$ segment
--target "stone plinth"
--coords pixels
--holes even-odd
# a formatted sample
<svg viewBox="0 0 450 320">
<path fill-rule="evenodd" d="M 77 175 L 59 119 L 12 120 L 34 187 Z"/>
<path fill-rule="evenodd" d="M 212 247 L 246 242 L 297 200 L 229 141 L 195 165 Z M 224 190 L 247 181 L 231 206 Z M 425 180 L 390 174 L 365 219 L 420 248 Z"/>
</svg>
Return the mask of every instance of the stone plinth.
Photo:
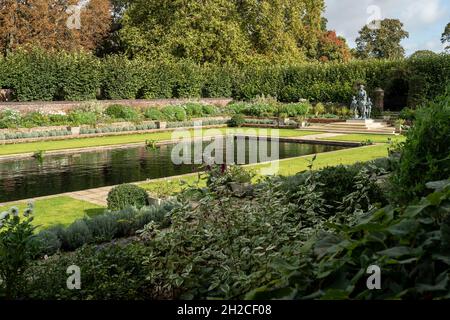
<svg viewBox="0 0 450 320">
<path fill-rule="evenodd" d="M 371 119 L 351 119 L 353 120 L 348 120 L 344 123 L 350 127 L 361 128 L 372 129 L 385 127 L 386 125 L 380 122 L 375 122 L 375 120 Z"/>
</svg>

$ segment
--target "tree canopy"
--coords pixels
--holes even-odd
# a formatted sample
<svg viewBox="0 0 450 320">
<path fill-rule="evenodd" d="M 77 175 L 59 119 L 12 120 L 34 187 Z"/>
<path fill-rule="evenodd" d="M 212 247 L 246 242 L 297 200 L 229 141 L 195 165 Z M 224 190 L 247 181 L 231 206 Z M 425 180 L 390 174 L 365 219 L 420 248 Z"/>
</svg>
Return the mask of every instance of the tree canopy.
<svg viewBox="0 0 450 320">
<path fill-rule="evenodd" d="M 359 36 L 356 40 L 357 47 L 356 50 L 357 56 L 361 58 L 376 58 L 395 59 L 404 57 L 405 51 L 401 44 L 402 40 L 409 37 L 409 33 L 403 29 L 403 23 L 397 19 L 386 19 L 374 22 L 379 22 L 379 28 L 375 28 L 365 25 L 359 32 Z"/>
<path fill-rule="evenodd" d="M 168 0 L 134 0 L 124 16 L 121 37 L 126 44 L 127 52 L 130 56 L 138 56 L 142 55 L 153 58 L 160 57 L 171 59 L 187 58 L 199 62 L 216 62 L 241 61 L 250 56 L 258 56 L 274 58 L 279 57 L 302 59 L 315 56 L 321 30 L 321 17 L 324 7 L 324 1 L 310 0 L 208 0 L 195 1 Z"/>
<path fill-rule="evenodd" d="M 446 48 L 444 49 L 449 50 L 450 50 L 450 24 L 449 22 L 446 26 L 444 31 L 441 37 L 441 41 L 443 44 L 447 44 Z"/>
<path fill-rule="evenodd" d="M 0 0 L 0 50 L 5 54 L 19 47 L 29 45 L 37 45 L 45 49 L 61 49 L 70 51 L 83 49 L 90 50 L 95 48 L 109 30 L 111 21 L 111 10 L 109 0 L 91 0 L 81 7 L 79 13 L 80 20 L 79 28 L 69 28 L 67 24 L 68 20 L 77 13 L 73 6 L 78 6 L 78 0 Z"/>
</svg>

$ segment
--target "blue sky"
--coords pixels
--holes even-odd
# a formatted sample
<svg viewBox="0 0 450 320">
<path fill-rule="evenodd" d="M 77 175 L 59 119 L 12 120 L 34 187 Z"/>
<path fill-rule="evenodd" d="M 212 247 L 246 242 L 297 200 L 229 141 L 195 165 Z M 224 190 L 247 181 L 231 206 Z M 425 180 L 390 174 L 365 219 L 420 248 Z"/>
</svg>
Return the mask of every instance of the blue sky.
<svg viewBox="0 0 450 320">
<path fill-rule="evenodd" d="M 355 40 L 358 36 L 358 32 L 371 18 L 380 15 L 381 19 L 388 18 L 396 18 L 401 20 L 404 24 L 404 29 L 410 33 L 409 39 L 404 40 L 402 43 L 408 56 L 417 50 L 431 50 L 437 52 L 442 52 L 444 47 L 440 41 L 441 35 L 445 28 L 446 24 L 450 22 L 450 0 L 325 0 L 327 8 L 326 7 L 325 16 L 329 21 L 328 28 L 332 30 L 336 30 L 337 34 L 345 37 L 351 47 L 355 47 Z"/>
</svg>

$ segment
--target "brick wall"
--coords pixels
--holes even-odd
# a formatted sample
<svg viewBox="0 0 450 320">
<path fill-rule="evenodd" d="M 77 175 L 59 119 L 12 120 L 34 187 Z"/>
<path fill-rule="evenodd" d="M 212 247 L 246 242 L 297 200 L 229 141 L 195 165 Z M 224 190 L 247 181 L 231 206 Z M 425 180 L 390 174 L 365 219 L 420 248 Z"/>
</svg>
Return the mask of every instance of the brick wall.
<svg viewBox="0 0 450 320">
<path fill-rule="evenodd" d="M 163 99 L 141 100 L 98 100 L 98 102 L 106 106 L 114 104 L 119 104 L 126 105 L 138 108 L 141 107 L 161 107 L 174 104 L 180 104 L 186 102 L 198 102 L 216 105 L 219 106 L 225 106 L 233 100 L 229 98 L 205 98 L 203 99 Z M 41 111 L 47 113 L 53 113 L 62 111 L 67 112 L 86 102 L 73 102 L 64 101 L 60 102 L 4 102 L 0 103 L 0 111 L 7 109 L 14 109 L 19 111 L 24 114 L 35 111 Z"/>
</svg>

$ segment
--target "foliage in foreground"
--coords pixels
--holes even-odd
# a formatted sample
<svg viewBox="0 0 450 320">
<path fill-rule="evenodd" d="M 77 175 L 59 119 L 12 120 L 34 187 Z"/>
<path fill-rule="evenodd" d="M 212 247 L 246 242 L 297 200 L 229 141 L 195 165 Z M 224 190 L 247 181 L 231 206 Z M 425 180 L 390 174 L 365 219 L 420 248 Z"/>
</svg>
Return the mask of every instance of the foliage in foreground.
<svg viewBox="0 0 450 320">
<path fill-rule="evenodd" d="M 417 111 L 415 116 L 416 120 L 412 129 L 408 130 L 408 137 L 401 151 L 401 158 L 395 175 L 393 175 L 393 180 L 392 192 L 395 199 L 401 203 L 408 203 L 413 199 L 417 199 L 429 192 L 424 184 L 429 181 L 439 180 L 442 177 L 446 178 L 450 176 L 450 95 L 446 95 L 438 98 L 434 101 L 428 103 Z"/>
<path fill-rule="evenodd" d="M 0 213 L 0 298 L 4 290 L 5 298 L 11 298 L 15 297 L 19 291 L 20 285 L 24 280 L 23 275 L 31 261 L 35 251 L 35 245 L 33 241 L 33 233 L 35 228 L 32 224 L 32 207 L 30 204 L 23 214 L 23 219 L 19 215 L 19 210 L 14 207 L 7 211 Z"/>
<path fill-rule="evenodd" d="M 389 206 L 362 215 L 352 225 L 342 224 L 334 224 L 330 230 L 310 239 L 301 250 L 303 257 L 295 262 L 278 261 L 277 266 L 284 276 L 270 285 L 252 291 L 246 296 L 251 299 L 272 298 L 329 299 L 421 299 L 450 298 L 450 180 L 446 180 L 427 184 L 436 191 L 422 199 L 420 203 L 403 208 Z M 369 290 L 365 283 L 368 277 L 366 270 L 371 264 L 381 268 L 381 290 Z"/>
<path fill-rule="evenodd" d="M 244 197 L 235 195 L 229 184 L 247 184 L 251 176 L 235 166 L 224 170 L 214 170 L 214 179 L 209 179 L 208 188 L 188 188 L 178 198 L 179 204 L 170 212 L 171 228 L 163 231 L 158 223 L 150 222 L 140 232 L 140 243 L 127 245 L 118 250 L 107 246 L 96 250 L 86 247 L 72 254 L 52 257 L 48 260 L 37 262 L 35 267 L 29 269 L 31 281 L 24 288 L 22 296 L 44 299 L 49 298 L 104 299 L 120 297 L 130 299 L 193 298 L 241 298 L 252 289 L 280 277 L 278 269 L 271 264 L 286 257 L 296 261 L 303 243 L 319 228 L 323 228 L 329 217 L 313 204 L 314 199 L 321 197 L 315 181 L 319 174 L 313 172 L 307 173 L 309 180 L 292 188 L 300 192 L 307 189 L 313 194 L 303 194 L 304 201 L 292 202 L 283 186 L 286 182 L 279 178 L 269 178 L 254 186 L 255 191 Z M 68 291 L 65 286 L 65 267 L 72 265 L 85 266 L 83 279 L 90 279 L 95 272 L 89 269 L 93 264 L 110 275 L 110 279 L 102 278 L 102 283 L 84 281 L 82 291 Z M 360 198 L 363 207 L 368 193 L 363 191 L 354 195 L 355 209 Z M 110 288 L 116 286 L 108 296 L 102 288 Z M 359 214 L 357 209 L 347 215 Z M 364 179 L 374 179 L 369 175 L 364 175 Z M 129 261 L 136 261 L 130 269 Z M 123 281 L 127 276 L 132 277 L 129 281 Z M 114 266 L 108 267 L 112 260 Z M 353 183 L 362 183 L 356 179 Z M 364 185 L 371 185 L 368 180 Z"/>
</svg>

